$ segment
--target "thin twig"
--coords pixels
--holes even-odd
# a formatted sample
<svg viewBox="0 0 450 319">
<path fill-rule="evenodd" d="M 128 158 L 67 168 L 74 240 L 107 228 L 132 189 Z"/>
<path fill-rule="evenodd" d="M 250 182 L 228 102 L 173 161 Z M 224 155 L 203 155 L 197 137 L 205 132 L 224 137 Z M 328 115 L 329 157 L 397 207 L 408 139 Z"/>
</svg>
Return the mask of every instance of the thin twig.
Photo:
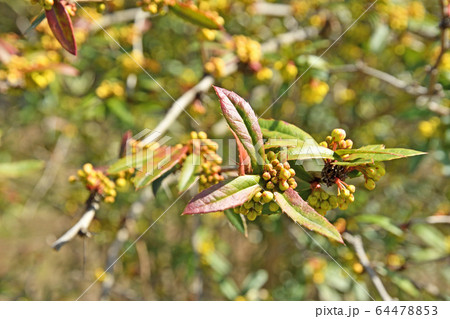
<svg viewBox="0 0 450 319">
<path fill-rule="evenodd" d="M 418 218 L 412 219 L 406 223 L 400 226 L 403 228 L 406 228 L 414 224 L 450 224 L 450 216 L 448 215 L 434 215 L 436 216 L 431 216 L 424 218 Z"/>
<path fill-rule="evenodd" d="M 146 30 L 146 25 L 148 14 L 147 16 L 143 10 L 137 10 L 134 21 L 133 39 L 132 42 L 133 50 L 132 52 L 136 54 L 140 57 L 144 57 L 143 42 L 143 34 Z M 134 91 L 137 83 L 137 77 L 136 73 L 132 73 L 127 76 L 126 82 L 127 90 L 129 93 Z"/>
<path fill-rule="evenodd" d="M 421 97 L 425 97 L 429 99 L 425 104 L 430 111 L 443 116 L 450 114 L 450 108 L 444 106 L 435 101 L 434 99 L 441 99 L 443 95 L 442 88 L 439 86 L 437 91 L 430 95 L 427 88 L 416 83 L 409 83 L 390 74 L 368 66 L 360 61 L 354 64 L 337 66 L 330 69 L 330 72 L 334 73 L 347 72 L 358 72 L 378 79 L 396 88 L 405 92 L 410 95 L 418 98 Z"/>
<path fill-rule="evenodd" d="M 62 246 L 70 241 L 78 235 L 85 237 L 91 237 L 88 229 L 97 212 L 99 208 L 100 195 L 97 193 L 92 193 L 86 202 L 86 208 L 82 216 L 77 223 L 73 226 L 52 244 L 52 249 L 59 250 Z"/>
<path fill-rule="evenodd" d="M 392 297 L 388 293 L 383 284 L 381 280 L 371 265 L 364 248 L 362 240 L 359 235 L 352 235 L 349 233 L 343 233 L 343 238 L 348 242 L 353 245 L 357 256 L 360 262 L 366 270 L 371 280 L 375 287 L 378 291 L 381 297 L 385 301 L 393 301 Z"/>
<path fill-rule="evenodd" d="M 422 96 L 428 94 L 428 89 L 418 84 L 411 84 L 392 75 L 387 73 L 370 67 L 363 63 L 364 62 L 359 61 L 358 63 L 333 67 L 330 71 L 334 73 L 345 72 L 358 72 L 378 79 L 396 88 L 404 91 L 409 94 L 413 96 Z"/>
<path fill-rule="evenodd" d="M 430 78 L 428 90 L 428 94 L 432 94 L 440 87 L 436 87 L 439 72 L 438 68 L 442 60 L 442 58 L 447 50 L 447 25 L 446 19 L 448 19 L 448 14 L 445 7 L 445 0 L 440 0 L 441 17 L 441 21 L 440 28 L 441 29 L 440 36 L 440 43 L 441 45 L 439 53 L 433 66 L 429 69 Z"/>
</svg>

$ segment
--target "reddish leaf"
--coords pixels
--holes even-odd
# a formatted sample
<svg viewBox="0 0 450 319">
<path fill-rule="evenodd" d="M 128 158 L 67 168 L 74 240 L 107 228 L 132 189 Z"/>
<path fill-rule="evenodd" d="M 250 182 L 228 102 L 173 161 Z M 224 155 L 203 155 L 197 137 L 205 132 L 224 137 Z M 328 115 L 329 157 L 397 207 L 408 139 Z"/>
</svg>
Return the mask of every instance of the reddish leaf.
<svg viewBox="0 0 450 319">
<path fill-rule="evenodd" d="M 166 172 L 170 170 L 177 164 L 181 162 L 188 149 L 188 145 L 183 147 L 173 147 L 171 148 L 167 147 L 158 149 L 150 160 L 147 160 L 143 169 L 145 170 L 137 172 L 134 181 L 135 187 L 138 189 L 146 186 L 150 184 L 161 176 Z M 167 157 L 170 159 L 166 162 Z M 151 167 L 149 172 L 149 170 L 149 166 L 153 166 Z M 152 165 L 148 165 L 151 163 Z M 149 162 L 152 161 L 153 163 Z"/>
<path fill-rule="evenodd" d="M 65 50 L 66 49 L 70 53 L 77 56 L 77 46 L 75 41 L 73 29 L 72 22 L 68 13 L 65 7 L 59 0 L 55 0 L 54 4 L 51 10 L 46 10 L 45 12 L 48 22 L 49 26 L 53 33 L 56 38 Z"/>
<path fill-rule="evenodd" d="M 261 171 L 261 167 L 264 163 L 265 156 L 262 135 L 256 115 L 250 105 L 243 99 L 235 93 L 218 87 L 213 86 L 220 100 L 222 112 L 228 124 L 241 141 L 243 146 L 246 150 L 251 160 L 253 170 L 257 173 Z"/>
<path fill-rule="evenodd" d="M 261 186 L 259 184 L 260 176 L 252 175 L 247 175 L 243 176 L 240 176 L 232 180 L 224 181 L 209 188 L 198 194 L 192 199 L 184 210 L 183 215 L 190 214 L 201 214 L 222 211 L 239 206 L 249 200 L 257 191 L 261 190 Z"/>
<path fill-rule="evenodd" d="M 275 200 L 280 207 L 282 211 L 298 224 L 304 226 L 310 230 L 317 232 L 325 236 L 333 239 L 341 243 L 343 243 L 342 237 L 335 227 L 324 217 L 315 211 L 307 202 L 303 200 L 297 192 L 291 189 L 287 189 L 283 194 L 275 192 Z"/>
<path fill-rule="evenodd" d="M 252 173 L 252 169 L 249 155 L 243 146 L 237 135 L 236 135 L 234 131 L 232 131 L 233 134 L 235 138 L 237 144 L 239 160 L 238 167 L 238 171 L 240 176 L 241 176 Z"/>
</svg>

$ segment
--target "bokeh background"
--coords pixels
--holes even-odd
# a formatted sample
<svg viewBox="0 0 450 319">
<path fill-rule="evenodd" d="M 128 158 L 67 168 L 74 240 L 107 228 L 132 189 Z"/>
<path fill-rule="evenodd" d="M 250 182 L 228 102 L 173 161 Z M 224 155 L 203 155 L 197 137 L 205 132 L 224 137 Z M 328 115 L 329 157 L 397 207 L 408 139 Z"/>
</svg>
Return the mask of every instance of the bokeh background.
<svg viewBox="0 0 450 319">
<path fill-rule="evenodd" d="M 387 163 L 387 174 L 371 192 L 364 189 L 362 179 L 357 182 L 356 202 L 348 210 L 328 212 L 327 218 L 352 233 L 361 235 L 369 258 L 391 296 L 403 300 L 450 300 L 450 228 L 447 217 L 450 211 L 450 101 L 450 53 L 440 52 L 449 35 L 439 28 L 447 1 L 378 0 L 321 58 L 317 58 L 371 5 L 373 1 L 239 1 L 221 0 L 194 1 L 202 11 L 214 11 L 224 19 L 225 31 L 204 30 L 161 8 L 137 24 L 137 1 L 108 1 L 104 13 L 97 13 L 97 4 L 83 3 L 85 10 L 78 9 L 73 19 L 79 50 L 77 58 L 62 50 L 44 20 L 36 29 L 23 34 L 42 7 L 24 0 L 1 1 L 0 8 L 0 300 L 76 300 L 94 280 L 99 280 L 81 298 L 87 300 L 371 300 L 365 289 L 376 299 L 381 299 L 351 246 L 342 246 L 313 233 L 314 241 L 284 216 L 264 217 L 250 223 L 248 239 L 232 228 L 222 214 L 179 216 L 193 192 L 184 196 L 102 277 L 111 248 L 118 248 L 118 256 L 177 199 L 176 177 L 167 180 L 155 198 L 148 188 L 137 192 L 130 186 L 122 190 L 114 204 L 103 204 L 90 228 L 93 238 L 77 238 L 56 252 L 49 245 L 80 218 L 89 193 L 81 186 L 67 181 L 86 161 L 104 167 L 116 160 L 122 134 L 129 129 L 135 134 L 144 129 L 156 127 L 174 102 L 164 90 L 176 99 L 200 81 L 206 72 L 213 74 L 216 84 L 244 96 L 259 115 L 274 103 L 263 117 L 286 120 L 302 128 L 321 141 L 336 127 L 344 128 L 357 147 L 372 143 L 427 151 L 428 155 Z M 219 104 L 211 89 L 197 97 L 175 121 L 167 133 L 177 142 L 187 141 L 191 130 L 206 131 L 211 138 L 231 138 L 220 113 Z M 302 29 L 317 30 L 311 37 L 281 45 L 270 53 L 259 55 L 259 45 L 282 34 Z M 395 87 L 385 79 L 351 69 L 356 65 L 364 65 L 391 75 L 407 87 Z M 250 41 L 248 52 L 238 52 L 230 44 L 237 35 L 245 36 L 242 41 Z M 235 52 L 241 59 L 238 70 L 226 76 L 224 70 Z M 137 218 L 126 219 L 134 202 L 144 206 Z M 444 223 L 429 223 L 432 215 L 443 216 Z M 162 86 L 164 91 L 136 64 L 136 60 Z M 114 38 L 133 58 L 124 53 L 110 37 Z M 427 88 L 426 93 L 417 94 L 417 88 Z M 91 19 L 99 20 L 107 33 Z M 254 64 L 244 61 L 247 53 Z M 343 267 L 333 261 L 324 249 Z"/>
</svg>

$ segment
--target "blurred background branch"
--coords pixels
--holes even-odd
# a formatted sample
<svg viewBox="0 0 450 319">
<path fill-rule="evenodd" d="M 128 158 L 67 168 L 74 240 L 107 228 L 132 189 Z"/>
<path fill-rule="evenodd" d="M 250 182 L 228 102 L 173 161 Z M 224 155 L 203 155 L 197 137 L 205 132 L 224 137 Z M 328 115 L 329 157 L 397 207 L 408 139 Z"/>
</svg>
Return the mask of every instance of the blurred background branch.
<svg viewBox="0 0 450 319">
<path fill-rule="evenodd" d="M 371 265 L 364 248 L 361 236 L 359 235 L 352 235 L 347 232 L 342 234 L 343 238 L 353 246 L 360 262 L 364 268 L 367 272 L 374 286 L 375 286 L 381 297 L 385 301 L 391 301 L 393 300 L 387 291 L 378 275 Z"/>
</svg>

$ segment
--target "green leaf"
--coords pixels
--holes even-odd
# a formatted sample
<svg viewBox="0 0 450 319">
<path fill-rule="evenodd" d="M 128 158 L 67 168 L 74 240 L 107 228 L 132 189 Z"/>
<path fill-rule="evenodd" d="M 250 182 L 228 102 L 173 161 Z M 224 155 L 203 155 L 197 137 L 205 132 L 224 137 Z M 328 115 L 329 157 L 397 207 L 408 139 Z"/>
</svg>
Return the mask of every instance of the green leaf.
<svg viewBox="0 0 450 319">
<path fill-rule="evenodd" d="M 262 189 L 259 184 L 260 176 L 254 175 L 245 175 L 219 183 L 203 191 L 195 196 L 189 203 L 184 210 L 183 215 L 190 214 L 199 214 L 223 211 L 232 208 L 239 206 L 252 198 L 255 193 Z"/>
<path fill-rule="evenodd" d="M 267 271 L 263 269 L 260 269 L 255 272 L 249 274 L 244 280 L 242 286 L 242 294 L 246 294 L 249 290 L 254 289 L 258 289 L 262 288 L 267 281 L 268 279 L 268 275 Z"/>
<path fill-rule="evenodd" d="M 363 165 L 369 164 L 373 164 L 374 162 L 374 160 L 370 159 L 355 159 L 357 160 L 347 161 L 339 161 L 333 162 L 334 165 L 345 166 L 351 167 Z"/>
<path fill-rule="evenodd" d="M 29 32 L 37 27 L 46 17 L 46 14 L 43 10 L 32 22 L 30 26 L 26 29 L 24 33 L 25 35 L 29 33 Z"/>
<path fill-rule="evenodd" d="M 297 59 L 297 63 L 300 65 L 304 65 L 315 69 L 324 70 L 328 70 L 328 63 L 322 58 L 318 56 L 312 55 L 300 55 Z"/>
<path fill-rule="evenodd" d="M 150 152 L 150 156 L 146 158 L 147 160 L 142 167 L 142 170 L 137 172 L 134 179 L 134 183 L 136 188 L 140 188 L 144 187 L 148 185 L 157 179 L 161 176 L 166 172 L 170 170 L 177 164 L 181 162 L 183 158 L 187 151 L 187 146 L 172 147 L 160 148 L 154 152 Z"/>
<path fill-rule="evenodd" d="M 291 189 L 287 189 L 283 194 L 275 192 L 275 200 L 282 210 L 287 215 L 298 224 L 318 233 L 342 243 L 344 242 L 340 234 L 334 226 L 324 217 L 318 213 L 301 198 L 298 193 Z"/>
<path fill-rule="evenodd" d="M 294 125 L 281 120 L 265 119 L 260 118 L 258 121 L 262 131 L 264 138 L 271 139 L 296 139 L 304 142 L 308 140 L 312 140 L 317 144 L 311 135 Z"/>
<path fill-rule="evenodd" d="M 237 214 L 232 211 L 231 209 L 227 209 L 224 213 L 227 218 L 232 225 L 240 232 L 246 237 L 248 236 L 247 231 L 247 227 L 245 217 L 243 218 L 242 214 Z"/>
<path fill-rule="evenodd" d="M 232 267 L 228 260 L 223 256 L 215 251 L 205 255 L 205 259 L 206 261 L 211 267 L 215 272 L 221 276 L 225 276 L 231 271 Z"/>
<path fill-rule="evenodd" d="M 134 118 L 127 108 L 125 102 L 117 98 L 111 98 L 106 101 L 106 104 L 111 112 L 115 115 L 122 121 L 126 124 L 132 126 L 134 123 Z"/>
<path fill-rule="evenodd" d="M 153 195 L 156 196 L 156 195 L 162 184 L 162 183 L 164 180 L 166 178 L 175 171 L 175 167 L 167 171 L 160 176 L 152 182 L 151 186 L 152 188 Z"/>
<path fill-rule="evenodd" d="M 44 167 L 44 161 L 36 160 L 25 160 L 21 161 L 5 163 L 0 163 L 0 178 L 15 178 L 29 174 L 35 171 L 40 170 Z"/>
<path fill-rule="evenodd" d="M 204 12 L 198 9 L 195 5 L 188 3 L 177 2 L 176 4 L 170 7 L 172 12 L 173 12 L 180 17 L 192 23 L 204 28 L 213 29 L 224 29 L 219 22 L 217 17 L 207 12 Z"/>
<path fill-rule="evenodd" d="M 123 157 L 118 160 L 107 169 L 108 174 L 116 174 L 129 169 L 132 168 L 140 169 L 149 165 L 153 166 L 156 165 L 168 157 L 175 158 L 180 161 L 179 155 L 187 154 L 186 153 L 188 149 L 187 146 L 162 146 L 157 149 L 152 151 L 148 150 L 144 150 L 141 152 Z"/>
<path fill-rule="evenodd" d="M 271 138 L 267 140 L 264 145 L 265 149 L 274 148 L 282 148 L 297 147 L 300 141 L 296 139 L 287 139 Z"/>
<path fill-rule="evenodd" d="M 222 280 L 219 284 L 219 288 L 223 295 L 229 300 L 235 300 L 236 296 L 237 298 L 239 294 L 239 288 L 231 277 L 228 277 Z"/>
<path fill-rule="evenodd" d="M 350 149 L 345 149 L 337 150 L 336 153 L 342 157 L 348 154 L 350 155 L 344 158 L 345 162 L 349 161 L 362 160 L 371 160 L 375 162 L 392 160 L 414 156 L 423 155 L 427 153 L 408 149 L 396 148 L 389 148 L 385 149 L 379 148 L 375 148 L 375 146 L 370 146 L 370 148 Z"/>
<path fill-rule="evenodd" d="M 393 272 L 389 272 L 389 276 L 390 280 L 402 290 L 410 295 L 415 298 L 421 297 L 420 296 L 420 292 L 414 284 L 407 278 L 399 275 Z"/>
<path fill-rule="evenodd" d="M 292 148 L 288 148 L 287 153 L 287 159 L 290 161 L 301 161 L 311 159 L 334 159 L 334 152 L 331 150 L 313 143 L 314 144 L 310 144 L 306 142 L 301 146 Z"/>
<path fill-rule="evenodd" d="M 420 224 L 415 224 L 411 226 L 412 231 L 420 238 L 429 246 L 438 251 L 442 253 L 448 253 L 448 247 L 446 243 L 446 236 L 438 229 L 434 225 Z"/>
<path fill-rule="evenodd" d="M 392 222 L 390 218 L 386 216 L 376 215 L 361 215 L 356 217 L 356 221 L 363 223 L 367 223 L 376 225 L 393 234 L 397 236 L 401 236 L 403 235 L 403 231 L 393 223 Z"/>
<path fill-rule="evenodd" d="M 180 176 L 179 178 L 178 187 L 179 192 L 182 192 L 189 188 L 195 181 L 197 176 L 195 175 L 198 173 L 200 166 L 200 155 L 193 153 L 188 156 L 183 163 Z"/>
<path fill-rule="evenodd" d="M 55 37 L 64 49 L 70 53 L 76 56 L 77 54 L 77 46 L 75 40 L 72 23 L 71 19 L 64 5 L 58 0 L 54 2 L 51 10 L 45 10 L 45 14 L 47 18 L 49 26 L 53 33 Z"/>
<path fill-rule="evenodd" d="M 263 137 L 256 115 L 250 105 L 236 93 L 217 87 L 214 88 L 220 100 L 222 112 L 227 122 L 231 129 L 238 137 L 249 156 L 251 160 L 253 171 L 257 173 L 261 172 L 262 165 L 264 164 L 265 157 Z"/>
</svg>

